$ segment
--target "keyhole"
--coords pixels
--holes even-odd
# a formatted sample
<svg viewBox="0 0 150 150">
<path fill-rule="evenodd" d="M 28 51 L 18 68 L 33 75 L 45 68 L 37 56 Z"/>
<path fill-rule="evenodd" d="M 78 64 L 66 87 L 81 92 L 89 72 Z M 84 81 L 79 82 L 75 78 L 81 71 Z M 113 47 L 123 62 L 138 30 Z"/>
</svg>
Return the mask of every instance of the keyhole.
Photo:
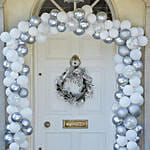
<svg viewBox="0 0 150 150">
<path fill-rule="evenodd" d="M 42 76 L 42 73 L 37 74 L 40 76 Z"/>
</svg>

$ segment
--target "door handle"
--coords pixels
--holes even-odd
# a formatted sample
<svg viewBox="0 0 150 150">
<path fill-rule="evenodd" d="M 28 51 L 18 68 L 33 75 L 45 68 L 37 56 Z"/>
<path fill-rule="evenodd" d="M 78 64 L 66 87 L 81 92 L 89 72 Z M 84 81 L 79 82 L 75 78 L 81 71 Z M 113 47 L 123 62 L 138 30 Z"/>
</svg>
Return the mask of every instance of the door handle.
<svg viewBox="0 0 150 150">
<path fill-rule="evenodd" d="M 47 120 L 44 124 L 45 127 L 48 128 L 51 126 L 50 122 L 48 121 Z"/>
<path fill-rule="evenodd" d="M 42 148 L 40 146 L 38 150 L 42 150 Z"/>
</svg>

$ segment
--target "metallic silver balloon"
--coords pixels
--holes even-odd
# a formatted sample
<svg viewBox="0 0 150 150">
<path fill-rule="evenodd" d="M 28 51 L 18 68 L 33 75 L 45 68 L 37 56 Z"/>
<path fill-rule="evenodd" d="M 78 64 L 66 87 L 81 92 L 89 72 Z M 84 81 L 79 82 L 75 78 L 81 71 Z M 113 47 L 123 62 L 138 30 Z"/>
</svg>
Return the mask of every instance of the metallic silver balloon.
<svg viewBox="0 0 150 150">
<path fill-rule="evenodd" d="M 10 124 L 7 124 L 6 127 L 6 131 L 7 133 L 10 132 Z"/>
<path fill-rule="evenodd" d="M 3 68 L 5 69 L 9 69 L 11 65 L 11 64 L 12 63 L 7 60 L 6 59 L 3 63 Z"/>
<path fill-rule="evenodd" d="M 118 49 L 118 53 L 122 56 L 126 56 L 130 54 L 130 51 L 127 46 L 120 46 Z"/>
<path fill-rule="evenodd" d="M 65 23 L 59 23 L 57 26 L 57 30 L 60 32 L 64 32 L 66 30 L 66 26 Z"/>
<path fill-rule="evenodd" d="M 116 129 L 116 133 L 123 136 L 124 135 L 126 135 L 126 128 L 125 127 L 121 125 L 122 126 L 117 126 Z"/>
<path fill-rule="evenodd" d="M 18 112 L 16 112 L 12 114 L 11 117 L 12 121 L 17 122 L 21 122 L 22 118 L 22 115 Z"/>
<path fill-rule="evenodd" d="M 28 43 L 28 41 L 30 37 L 29 33 L 27 32 L 25 33 L 21 33 L 20 37 L 21 41 L 26 42 L 24 43 Z"/>
<path fill-rule="evenodd" d="M 80 28 L 84 29 L 84 30 L 88 28 L 89 26 L 89 22 L 88 21 L 83 19 L 84 20 L 81 20 L 79 24 L 80 26 Z"/>
<path fill-rule="evenodd" d="M 29 21 L 29 23 L 33 26 L 38 26 L 41 22 L 41 21 L 40 17 L 34 16 L 32 16 Z"/>
<path fill-rule="evenodd" d="M 16 83 L 12 83 L 10 86 L 10 90 L 13 92 L 18 92 L 20 89 L 20 85 Z"/>
<path fill-rule="evenodd" d="M 143 133 L 143 127 L 141 125 L 137 125 L 134 130 L 136 131 L 138 135 L 142 135 Z"/>
<path fill-rule="evenodd" d="M 74 32 L 75 34 L 79 36 L 84 34 L 85 30 L 80 28 L 77 28 Z"/>
<path fill-rule="evenodd" d="M 59 12 L 60 11 L 56 9 L 52 9 L 54 10 L 51 10 L 50 15 L 50 17 L 57 17 L 57 16 Z"/>
<path fill-rule="evenodd" d="M 119 118 L 118 116 L 114 115 L 112 119 L 113 124 L 117 125 L 118 126 L 122 124 L 123 124 L 123 119 Z"/>
<path fill-rule="evenodd" d="M 115 143 L 113 147 L 114 150 L 119 150 L 120 147 L 119 144 Z"/>
<path fill-rule="evenodd" d="M 103 22 L 107 20 L 107 14 L 104 12 L 102 11 L 98 13 L 97 16 L 97 20 L 101 22 Z"/>
<path fill-rule="evenodd" d="M 138 145 L 139 143 L 140 145 L 141 139 L 138 135 L 135 140 L 135 141 Z"/>
<path fill-rule="evenodd" d="M 116 45 L 121 46 L 125 45 L 126 41 L 125 43 L 125 40 L 123 40 L 119 37 L 117 37 L 117 39 L 116 37 L 114 41 Z"/>
<path fill-rule="evenodd" d="M 25 42 L 21 41 L 23 40 L 18 39 L 17 42 L 18 40 L 18 45 L 25 45 Z"/>
<path fill-rule="evenodd" d="M 28 93 L 28 89 L 24 88 L 20 88 L 19 93 L 18 91 L 19 96 L 23 98 L 27 97 L 29 92 Z"/>
<path fill-rule="evenodd" d="M 56 27 L 58 23 L 57 18 L 53 17 L 51 17 L 50 19 L 49 17 L 48 24 L 52 27 Z"/>
<path fill-rule="evenodd" d="M 133 65 L 137 71 L 142 70 L 143 66 L 143 65 L 142 61 L 138 60 L 137 61 L 133 61 Z"/>
<path fill-rule="evenodd" d="M 123 63 L 126 65 L 131 65 L 132 64 L 132 60 L 131 57 L 127 56 L 126 55 L 123 59 Z"/>
<path fill-rule="evenodd" d="M 95 32 L 93 35 L 94 39 L 100 39 L 100 32 Z"/>
<path fill-rule="evenodd" d="M 28 65 L 23 65 L 22 69 L 23 70 L 19 73 L 23 75 L 28 75 L 30 71 L 30 69 Z"/>
<path fill-rule="evenodd" d="M 119 75 L 117 78 L 117 83 L 120 85 L 127 85 L 129 81 L 128 78 L 124 77 L 123 75 Z"/>
<path fill-rule="evenodd" d="M 32 134 L 33 130 L 33 128 L 31 126 L 27 128 L 21 128 L 21 130 L 26 136 L 27 134 L 27 136 Z"/>
<path fill-rule="evenodd" d="M 123 90 L 125 86 L 126 85 L 120 85 L 118 86 L 119 90 Z"/>
<path fill-rule="evenodd" d="M 120 91 L 115 92 L 115 96 L 116 100 L 119 100 L 122 96 L 123 98 L 124 94 L 122 90 L 118 90 Z"/>
<path fill-rule="evenodd" d="M 83 9 L 79 8 L 74 11 L 74 16 L 77 20 L 81 20 L 84 19 L 85 15 L 85 11 Z"/>
<path fill-rule="evenodd" d="M 136 127 L 137 123 L 137 119 L 133 116 L 128 116 L 124 121 L 124 126 L 128 129 L 134 129 Z"/>
<path fill-rule="evenodd" d="M 5 134 L 4 139 L 4 141 L 7 143 L 5 144 L 9 144 L 13 143 L 13 135 L 9 133 L 7 134 Z"/>
<path fill-rule="evenodd" d="M 117 115 L 119 118 L 123 118 L 123 119 L 127 117 L 128 113 L 128 112 L 127 108 L 121 107 L 117 110 Z"/>
<path fill-rule="evenodd" d="M 22 57 L 27 55 L 28 53 L 28 48 L 24 45 L 19 45 L 19 47 L 17 49 L 18 55 Z"/>
<path fill-rule="evenodd" d="M 140 106 L 136 104 L 131 104 L 128 108 L 130 114 L 136 117 L 139 117 L 140 116 L 142 111 L 141 110 Z"/>
<path fill-rule="evenodd" d="M 27 119 L 23 119 L 21 122 L 22 127 L 25 128 L 31 127 L 30 126 L 31 124 L 29 120 Z"/>
<path fill-rule="evenodd" d="M 113 38 L 109 37 L 105 39 L 104 42 L 108 44 L 111 44 L 113 42 Z"/>
<path fill-rule="evenodd" d="M 28 44 L 32 44 L 35 43 L 36 39 L 35 37 L 31 36 L 30 36 L 27 42 Z"/>
<path fill-rule="evenodd" d="M 131 36 L 131 31 L 128 29 L 124 29 L 120 31 L 120 38 L 123 40 L 128 40 Z"/>
</svg>

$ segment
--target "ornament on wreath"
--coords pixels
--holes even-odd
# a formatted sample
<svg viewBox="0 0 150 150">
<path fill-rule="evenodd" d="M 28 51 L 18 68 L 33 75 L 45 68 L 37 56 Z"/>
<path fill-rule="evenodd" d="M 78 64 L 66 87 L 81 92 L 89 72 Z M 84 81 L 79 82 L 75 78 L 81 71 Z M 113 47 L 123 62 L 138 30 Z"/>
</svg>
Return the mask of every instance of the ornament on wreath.
<svg viewBox="0 0 150 150">
<path fill-rule="evenodd" d="M 93 90 L 92 77 L 90 77 L 87 73 L 85 68 L 78 67 L 80 66 L 81 62 L 78 56 L 77 55 L 73 55 L 70 61 L 70 67 L 66 69 L 64 73 L 60 76 L 59 77 L 56 82 L 56 88 L 58 95 L 64 99 L 65 101 L 70 103 L 71 104 L 80 104 L 85 102 L 86 98 L 92 97 L 93 93 Z"/>
</svg>

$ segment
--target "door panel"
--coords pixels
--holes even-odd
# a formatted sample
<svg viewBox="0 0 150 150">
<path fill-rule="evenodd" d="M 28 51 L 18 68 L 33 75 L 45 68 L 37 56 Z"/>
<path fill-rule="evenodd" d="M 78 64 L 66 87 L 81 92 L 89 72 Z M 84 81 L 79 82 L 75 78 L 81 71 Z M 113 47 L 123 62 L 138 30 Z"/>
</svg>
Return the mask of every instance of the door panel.
<svg viewBox="0 0 150 150">
<path fill-rule="evenodd" d="M 107 45 L 101 41 L 95 40 L 85 36 L 78 37 L 71 33 L 63 33 L 63 34 L 55 36 L 49 38 L 47 42 L 43 44 L 36 44 L 35 47 L 36 52 L 35 57 L 35 150 L 40 146 L 46 150 L 112 150 L 113 138 L 113 126 L 111 122 L 112 113 L 111 108 L 113 100 L 113 93 L 115 85 L 115 78 L 113 62 L 114 49 L 114 45 Z M 73 54 L 79 55 L 81 62 L 81 67 L 86 67 L 88 73 L 93 79 L 94 90 L 94 94 L 92 98 L 87 100 L 83 105 L 77 106 L 72 105 L 66 102 L 56 94 L 56 86 L 55 86 L 57 77 L 62 74 L 66 67 L 69 67 L 69 61 Z M 62 124 L 63 120 L 88 120 L 88 129 L 64 129 Z M 49 128 L 44 127 L 44 123 L 47 121 L 51 123 Z M 38 76 L 39 71 L 43 76 Z"/>
</svg>

